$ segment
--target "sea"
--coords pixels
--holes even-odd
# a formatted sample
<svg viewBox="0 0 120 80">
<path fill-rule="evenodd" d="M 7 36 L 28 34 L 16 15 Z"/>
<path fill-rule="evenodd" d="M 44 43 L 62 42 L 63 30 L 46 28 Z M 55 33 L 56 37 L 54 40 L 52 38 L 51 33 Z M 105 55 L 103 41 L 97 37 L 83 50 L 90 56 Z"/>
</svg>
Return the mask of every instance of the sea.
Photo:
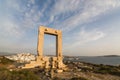
<svg viewBox="0 0 120 80">
<path fill-rule="evenodd" d="M 110 65 L 119 66 L 120 64 L 120 57 L 106 57 L 102 56 L 99 56 L 95 57 L 79 57 L 79 61 L 89 62 L 90 63 L 99 64 Z"/>
<path fill-rule="evenodd" d="M 78 61 L 82 61 L 91 63 L 98 64 L 111 65 L 118 66 L 119 65 L 120 67 L 120 56 L 116 57 L 106 57 L 102 56 L 88 57 L 84 57 L 80 56 L 82 57 L 77 57 L 78 59 Z"/>
</svg>

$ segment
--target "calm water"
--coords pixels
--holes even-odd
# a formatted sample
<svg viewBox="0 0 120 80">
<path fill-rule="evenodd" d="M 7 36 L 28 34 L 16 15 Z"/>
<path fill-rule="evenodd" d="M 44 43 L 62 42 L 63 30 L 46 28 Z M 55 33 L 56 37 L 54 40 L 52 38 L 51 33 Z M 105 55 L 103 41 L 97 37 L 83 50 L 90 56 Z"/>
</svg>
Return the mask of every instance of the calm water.
<svg viewBox="0 0 120 80">
<path fill-rule="evenodd" d="M 112 65 L 120 65 L 120 57 L 79 57 L 79 61 L 83 61 L 92 63 L 99 64 Z"/>
<path fill-rule="evenodd" d="M 80 61 L 92 63 L 96 64 L 100 64 L 111 65 L 117 66 L 120 65 L 120 57 L 73 57 L 71 58 L 64 58 L 64 60 L 77 61 L 77 62 Z"/>
</svg>

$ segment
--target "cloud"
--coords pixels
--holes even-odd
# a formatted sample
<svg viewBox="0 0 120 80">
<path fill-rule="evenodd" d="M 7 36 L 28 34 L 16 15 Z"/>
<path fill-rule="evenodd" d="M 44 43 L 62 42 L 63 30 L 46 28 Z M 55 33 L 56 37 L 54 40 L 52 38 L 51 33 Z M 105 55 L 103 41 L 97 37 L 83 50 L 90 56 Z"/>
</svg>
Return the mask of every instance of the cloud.
<svg viewBox="0 0 120 80">
<path fill-rule="evenodd" d="M 6 32 L 8 31 L 7 28 L 10 32 L 10 28 L 15 31 L 12 31 L 20 34 L 21 30 L 22 29 L 24 28 L 23 32 L 24 31 L 25 33 L 25 29 L 32 29 L 40 25 L 48 25 L 52 24 L 51 26 L 56 27 L 54 28 L 60 29 L 66 32 L 71 30 L 77 27 L 79 27 L 83 24 L 85 24 L 93 21 L 97 19 L 101 15 L 105 15 L 103 14 L 107 13 L 113 9 L 120 7 L 120 1 L 118 0 L 108 0 L 110 1 L 104 0 L 97 1 L 91 0 L 92 1 L 85 0 L 87 1 L 81 0 L 70 0 L 72 1 L 66 0 L 58 0 L 60 1 L 55 0 L 51 7 L 51 9 L 49 9 L 51 3 L 52 2 L 48 0 L 44 3 L 43 4 L 43 5 L 40 9 L 40 5 L 36 4 L 35 0 L 31 0 L 22 2 L 22 1 L 17 2 L 16 0 L 10 1 L 5 0 L 4 5 L 1 4 L 3 9 L 2 9 L 3 11 L 1 16 L 4 16 L 4 12 L 6 16 L 7 14 L 8 16 L 4 18 L 10 23 L 8 24 L 14 24 L 11 26 L 16 26 L 14 27 L 10 27 L 8 28 L 8 25 L 4 26 L 5 28 L 6 26 Z M 10 17 L 10 18 L 8 17 L 9 15 Z M 1 26 L 2 24 L 2 23 L 0 24 Z"/>
<path fill-rule="evenodd" d="M 35 4 L 35 0 L 29 0 L 30 5 L 31 4 Z"/>
<path fill-rule="evenodd" d="M 80 7 L 81 9 L 80 4 L 82 4 L 83 1 L 81 0 L 70 0 L 72 1 L 66 0 L 58 0 L 60 1 L 56 1 L 51 12 L 52 12 L 53 15 L 66 14 L 64 13 L 76 11 L 80 9 Z"/>
<path fill-rule="evenodd" d="M 89 42 L 97 41 L 98 40 L 105 37 L 107 35 L 105 33 L 96 29 L 88 31 L 83 28 L 82 27 L 81 32 L 80 30 L 77 34 L 76 32 L 77 35 L 74 35 L 77 37 L 74 37 L 74 44 L 73 44 L 69 47 L 67 48 L 72 48 L 70 47 L 74 48 L 72 47 L 77 47 L 85 44 Z"/>
<path fill-rule="evenodd" d="M 12 20 L 13 22 L 9 21 L 12 23 L 15 23 L 13 24 L 17 26 L 10 29 L 17 28 L 21 28 L 21 29 L 13 29 L 16 30 L 19 34 L 21 31 L 22 27 L 23 28 L 28 29 L 32 29 L 40 25 L 47 25 L 45 26 L 52 24 L 51 26 L 56 27 L 54 28 L 60 29 L 66 32 L 71 30 L 77 27 L 79 27 L 83 24 L 85 24 L 93 21 L 97 19 L 101 15 L 103 15 L 111 10 L 115 8 L 120 7 L 120 1 L 118 0 L 108 0 L 110 1 L 104 0 L 97 1 L 91 0 L 92 1 L 85 0 L 87 1 L 79 0 L 70 0 L 72 1 L 66 0 L 61 0 L 57 1 L 55 0 L 52 6 L 51 5 L 51 9 L 47 9 L 50 7 L 51 1 L 47 0 L 45 4 L 44 2 L 43 5 L 40 10 L 39 6 L 41 5 L 36 4 L 35 0 L 33 0 L 25 1 L 24 3 L 21 1 L 18 2 L 15 0 L 11 1 L 6 1 L 6 5 L 2 7 L 9 9 L 9 15 L 12 16 L 13 19 Z M 17 18 L 14 17 L 18 16 L 17 17 Z M 8 15 L 7 12 L 6 14 Z M 11 20 L 10 18 L 9 20 Z"/>
<path fill-rule="evenodd" d="M 70 13 L 73 15 L 71 16 L 70 16 L 66 19 L 62 20 L 64 21 L 57 21 L 60 22 L 57 26 L 59 26 L 59 29 L 62 29 L 64 31 L 68 31 L 80 26 L 80 25 L 88 23 L 93 21 L 99 18 L 100 18 L 100 16 L 108 13 L 113 10 L 113 9 L 118 8 L 120 7 L 120 1 L 118 0 L 101 0 L 97 1 L 99 0 L 94 1 L 94 0 L 89 1 L 87 0 L 83 2 L 82 0 L 77 0 L 79 1 L 74 0 L 70 1 L 66 2 L 68 1 L 64 1 L 60 0 L 60 3 L 59 1 L 57 2 L 56 3 L 54 7 L 54 10 L 52 12 L 54 16 L 61 15 L 59 14 L 64 15 L 63 17 L 67 15 L 64 13 Z M 61 16 L 60 18 L 62 18 Z M 76 4 L 78 5 L 75 5 Z"/>
<path fill-rule="evenodd" d="M 105 33 L 103 33 L 102 31 L 92 30 L 92 31 L 85 31 L 85 29 L 82 29 L 78 35 L 79 37 L 82 37 L 80 38 L 82 41 L 84 41 L 84 42 L 88 42 L 88 41 L 94 41 L 104 37 L 105 36 Z M 82 39 L 81 38 L 82 38 Z"/>
<path fill-rule="evenodd" d="M 36 0 L 32 0 L 24 1 L 23 3 L 23 0 L 21 1 L 14 0 L 10 1 L 9 0 L 5 0 L 1 2 L 1 0 L 0 1 L 0 11 L 1 9 L 0 14 L 0 40 L 1 38 L 0 42 L 1 46 L 0 47 L 4 47 L 5 45 L 6 51 L 8 47 L 8 50 L 11 45 L 13 49 L 19 49 L 17 50 L 21 49 L 18 47 L 26 48 L 30 48 L 31 50 L 31 47 L 36 46 L 36 44 L 32 44 L 30 45 L 31 41 L 30 43 L 31 39 L 33 42 L 38 41 L 33 37 L 37 36 L 37 29 L 35 33 L 31 33 L 36 29 L 36 27 L 40 26 L 41 23 L 42 25 L 44 21 L 42 21 L 44 16 L 45 19 L 44 12 L 45 12 L 47 7 L 48 7 L 49 2 L 45 2 L 47 3 L 45 4 L 41 7 L 40 5 L 36 3 Z M 31 36 L 29 35 L 35 35 L 33 36 L 29 37 Z M 48 21 L 44 22 L 47 23 L 47 22 Z"/>
<path fill-rule="evenodd" d="M 13 38 L 19 38 L 17 37 L 22 35 L 22 33 L 21 28 L 19 27 L 17 22 L 14 20 L 14 16 L 13 12 L 16 11 L 20 10 L 19 9 L 19 8 L 18 4 L 13 4 L 15 3 L 16 3 L 15 0 L 13 0 L 13 3 L 12 2 L 12 1 L 8 1 L 4 0 L 2 4 L 0 1 L 0 11 L 1 9 L 0 15 L 1 19 L 0 17 L 0 35 L 3 35 L 1 36 L 0 37 L 0 38 L 7 37 L 5 38 L 9 37 L 7 38 L 13 37 L 11 38 L 15 37 Z"/>
<path fill-rule="evenodd" d="M 38 10 L 38 6 L 36 6 L 35 1 L 36 0 L 23 1 L 25 2 L 20 1 L 12 0 L 13 1 L 5 0 L 2 3 L 0 0 L 0 10 L 1 8 L 0 17 L 1 17 L 0 20 L 0 33 L 5 35 L 1 35 L 3 36 L 7 36 L 10 37 L 14 36 L 15 38 L 17 37 L 21 38 L 20 37 L 24 36 L 24 33 L 25 35 L 27 29 L 31 29 L 32 28 L 37 26 L 35 25 L 38 25 L 40 18 L 40 17 L 42 13 Z"/>
<path fill-rule="evenodd" d="M 6 20 L 4 24 L 4 20 L 3 23 L 0 25 L 3 27 L 0 27 L 0 30 L 3 30 L 0 32 L 4 35 L 1 36 L 12 36 L 13 37 L 22 36 L 22 32 L 23 31 L 19 32 L 20 28 L 18 27 L 19 26 L 14 23 L 10 21 L 8 21 Z"/>
<path fill-rule="evenodd" d="M 37 27 L 41 25 L 46 25 L 50 23 L 50 21 L 52 21 L 54 17 L 52 17 L 48 19 L 47 20 L 46 12 L 50 13 L 46 10 L 49 8 L 51 1 L 47 0 L 44 4 L 43 2 L 41 7 L 38 3 L 35 3 L 35 0 L 34 0 L 34 4 L 33 2 L 28 2 L 29 5 L 33 5 L 31 6 L 30 6 L 27 8 L 26 9 L 22 14 L 23 14 L 22 18 L 23 16 L 23 21 L 22 22 L 24 27 L 27 27 L 29 30 L 29 28 L 33 28 Z"/>
</svg>

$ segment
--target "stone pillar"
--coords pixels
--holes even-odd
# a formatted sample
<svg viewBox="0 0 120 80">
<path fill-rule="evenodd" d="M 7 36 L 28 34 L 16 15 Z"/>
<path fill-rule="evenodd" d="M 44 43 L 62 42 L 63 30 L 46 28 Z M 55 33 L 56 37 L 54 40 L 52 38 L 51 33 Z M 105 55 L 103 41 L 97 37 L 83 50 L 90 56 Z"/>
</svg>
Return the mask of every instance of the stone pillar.
<svg viewBox="0 0 120 80">
<path fill-rule="evenodd" d="M 43 51 L 44 39 L 44 31 L 42 30 L 45 30 L 41 28 L 43 27 L 39 27 L 38 36 L 38 43 L 37 50 L 38 56 L 42 57 L 43 55 Z"/>
<path fill-rule="evenodd" d="M 62 56 L 62 32 L 60 30 L 58 34 L 56 37 L 56 56 L 59 58 L 63 57 Z"/>
</svg>

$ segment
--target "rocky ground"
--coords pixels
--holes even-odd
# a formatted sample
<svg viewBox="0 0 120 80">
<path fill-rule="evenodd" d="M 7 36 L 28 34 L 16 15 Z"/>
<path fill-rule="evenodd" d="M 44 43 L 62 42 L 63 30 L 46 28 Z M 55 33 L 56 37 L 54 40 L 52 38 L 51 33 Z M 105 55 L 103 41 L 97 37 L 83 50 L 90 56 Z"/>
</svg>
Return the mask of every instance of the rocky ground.
<svg viewBox="0 0 120 80">
<path fill-rule="evenodd" d="M 61 77 L 59 78 L 65 79 L 67 80 L 68 78 L 68 80 L 72 78 L 79 78 L 81 77 L 86 79 L 87 80 L 120 80 L 120 66 L 116 67 L 118 66 L 101 65 L 91 64 L 90 63 L 80 62 L 72 62 L 66 61 L 65 63 L 69 68 L 68 70 L 62 73 L 58 73 L 54 75 L 57 77 Z"/>
<path fill-rule="evenodd" d="M 105 65 L 99 64 L 101 65 L 94 64 L 83 62 L 77 62 L 66 60 L 64 60 L 64 62 L 67 66 L 68 69 L 67 69 L 60 73 L 56 73 L 54 69 L 42 69 L 38 68 L 30 69 L 18 69 L 18 65 L 19 66 L 24 64 L 21 64 L 21 63 L 17 61 L 18 62 L 11 60 L 10 60 L 4 56 L 1 56 L 0 59 L 0 80 L 13 80 L 14 77 L 14 80 L 120 80 L 120 66 L 115 66 Z M 27 58 L 27 57 L 28 56 L 24 57 Z M 30 58 L 30 55 L 29 56 Z"/>
</svg>

